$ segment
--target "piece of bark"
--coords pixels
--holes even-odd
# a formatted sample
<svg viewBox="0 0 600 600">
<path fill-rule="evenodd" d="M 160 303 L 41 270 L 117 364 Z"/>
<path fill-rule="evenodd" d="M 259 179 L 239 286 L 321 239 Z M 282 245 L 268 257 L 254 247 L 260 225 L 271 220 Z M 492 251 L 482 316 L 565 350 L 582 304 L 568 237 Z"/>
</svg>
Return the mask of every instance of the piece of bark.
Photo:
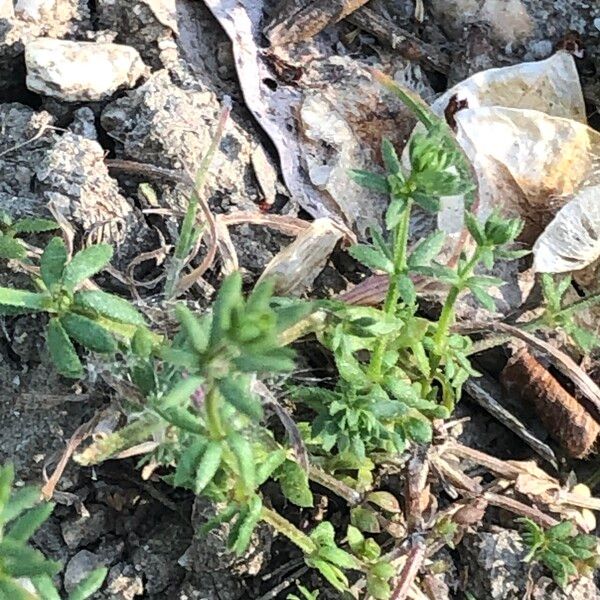
<svg viewBox="0 0 600 600">
<path fill-rule="evenodd" d="M 571 457 L 582 458 L 590 454 L 600 432 L 600 425 L 585 409 L 558 381 L 542 364 L 533 357 L 526 347 L 522 347 L 511 358 L 501 374 L 501 381 L 505 387 L 533 404 L 539 417 L 552 436 L 562 445 Z"/>
<path fill-rule="evenodd" d="M 282 4 L 276 15 L 269 25 L 264 30 L 265 34 L 273 46 L 279 46 L 304 41 L 312 38 L 328 26 L 336 23 L 349 15 L 368 2 L 370 0 L 289 0 Z"/>
<path fill-rule="evenodd" d="M 450 68 L 450 59 L 434 46 L 422 41 L 418 37 L 397 25 L 392 21 L 368 7 L 362 6 L 347 16 L 347 20 L 356 26 L 372 34 L 381 42 L 396 50 L 403 56 L 408 59 L 419 63 L 426 67 L 442 73 L 448 73 Z"/>
</svg>

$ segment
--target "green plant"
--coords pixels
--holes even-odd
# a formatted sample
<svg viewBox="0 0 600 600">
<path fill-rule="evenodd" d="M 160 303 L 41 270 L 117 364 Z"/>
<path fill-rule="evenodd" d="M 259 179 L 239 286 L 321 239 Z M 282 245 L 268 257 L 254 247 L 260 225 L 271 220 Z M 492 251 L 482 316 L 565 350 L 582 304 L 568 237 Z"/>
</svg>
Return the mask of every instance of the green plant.
<svg viewBox="0 0 600 600">
<path fill-rule="evenodd" d="M 600 337 L 594 332 L 579 326 L 573 317 L 577 312 L 598 302 L 600 298 L 596 295 L 576 301 L 570 304 L 564 305 L 564 297 L 572 282 L 570 275 L 557 282 L 551 274 L 543 273 L 541 277 L 542 289 L 544 297 L 544 311 L 539 324 L 554 330 L 558 328 L 562 329 L 575 343 L 580 348 L 585 352 L 589 352 L 600 344 Z"/>
<path fill-rule="evenodd" d="M 589 575 L 600 565 L 600 556 L 598 552 L 598 539 L 595 535 L 578 534 L 575 526 L 569 521 L 562 522 L 546 530 L 527 518 L 517 519 L 524 525 L 524 531 L 521 535 L 523 540 L 529 549 L 524 561 L 537 560 L 550 570 L 556 583 L 562 588 L 566 587 L 570 580 L 579 575 Z"/>
<path fill-rule="evenodd" d="M 124 342 L 130 342 L 138 327 L 145 327 L 143 317 L 130 303 L 116 296 L 102 291 L 82 288 L 84 282 L 107 266 L 112 256 L 112 248 L 105 244 L 94 245 L 79 252 L 69 261 L 66 247 L 61 238 L 55 237 L 47 245 L 40 259 L 39 276 L 32 276 L 32 282 L 37 292 L 0 287 L 0 314 L 43 312 L 49 315 L 49 319 L 46 338 L 49 351 L 59 373 L 67 377 L 78 378 L 83 374 L 83 367 L 75 348 L 74 341 L 90 351 L 111 355 L 119 348 L 115 336 Z"/>
<path fill-rule="evenodd" d="M 475 248 L 469 254 L 462 252 L 454 268 L 435 262 L 445 242 L 443 232 L 434 232 L 409 252 L 408 235 L 412 208 L 415 204 L 430 212 L 438 212 L 440 197 L 459 194 L 469 196 L 475 188 L 470 174 L 464 166 L 464 159 L 446 125 L 419 107 L 417 113 L 428 132 L 414 135 L 409 144 L 410 171 L 405 171 L 391 143 L 383 139 L 382 150 L 387 175 L 353 171 L 353 178 L 362 185 L 389 195 L 390 201 L 385 217 L 387 237 L 375 229 L 371 231 L 372 243 L 354 246 L 349 252 L 366 266 L 389 275 L 389 286 L 382 309 L 330 305 L 335 316 L 319 340 L 333 352 L 340 379 L 334 389 L 304 388 L 295 390 L 295 397 L 309 405 L 318 414 L 312 425 L 312 436 L 325 452 L 351 453 L 363 458 L 376 451 L 402 452 L 409 442 L 426 443 L 432 439 L 431 419 L 448 417 L 460 395 L 462 386 L 468 377 L 476 374 L 467 357 L 472 343 L 468 337 L 452 333 L 456 303 L 461 293 L 468 291 L 488 310 L 495 310 L 493 300 L 486 289 L 504 284 L 499 278 L 474 273 L 480 265 L 490 270 L 496 258 L 516 258 L 524 254 L 508 248 L 521 231 L 522 223 L 515 219 L 505 219 L 493 212 L 482 225 L 469 211 L 464 214 Z M 411 275 L 431 277 L 450 287 L 438 321 L 418 316 L 418 299 Z"/>
<path fill-rule="evenodd" d="M 48 219 L 31 217 L 25 217 L 14 221 L 5 211 L 0 211 L 0 259 L 17 259 L 22 260 L 26 258 L 28 250 L 19 236 L 23 234 L 31 234 L 47 232 L 57 229 L 58 226 L 56 222 Z"/>
<path fill-rule="evenodd" d="M 48 559 L 39 551 L 29 546 L 29 540 L 50 515 L 54 507 L 52 503 L 40 503 L 40 491 L 34 487 L 24 487 L 16 491 L 11 491 L 15 473 L 11 465 L 0 466 L 0 598 L 7 600 L 61 600 L 52 579 L 61 569 L 61 564 Z M 83 600 L 91 596 L 101 585 L 106 576 L 107 568 L 98 568 L 88 575 L 68 596 L 68 600 Z"/>
</svg>

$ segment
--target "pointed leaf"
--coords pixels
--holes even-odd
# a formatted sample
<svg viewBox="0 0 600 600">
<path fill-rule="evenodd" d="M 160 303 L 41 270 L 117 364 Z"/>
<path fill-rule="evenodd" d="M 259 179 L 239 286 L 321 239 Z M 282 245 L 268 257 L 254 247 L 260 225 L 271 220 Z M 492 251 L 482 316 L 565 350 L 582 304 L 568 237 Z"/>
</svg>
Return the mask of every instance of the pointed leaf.
<svg viewBox="0 0 600 600">
<path fill-rule="evenodd" d="M 385 176 L 361 170 L 351 170 L 349 173 L 351 179 L 356 183 L 368 189 L 385 194 L 389 194 L 390 190 L 388 182 Z"/>
<path fill-rule="evenodd" d="M 239 411 L 255 421 L 260 421 L 263 416 L 263 411 L 261 402 L 257 395 L 251 392 L 250 387 L 250 380 L 245 376 L 239 376 L 235 377 L 232 375 L 219 381 L 219 390 L 227 402 L 228 402 Z"/>
<path fill-rule="evenodd" d="M 393 145 L 389 139 L 383 138 L 381 146 L 381 150 L 383 159 L 387 170 L 390 174 L 396 174 L 401 173 L 401 164 L 399 160 L 395 149 Z"/>
<path fill-rule="evenodd" d="M 220 467 L 223 450 L 221 442 L 213 439 L 207 446 L 200 460 L 196 473 L 195 484 L 194 490 L 197 495 L 201 493 L 212 480 Z"/>
<path fill-rule="evenodd" d="M 392 261 L 384 254 L 379 250 L 371 246 L 363 245 L 354 245 L 349 250 L 349 254 L 354 258 L 372 270 L 378 271 L 382 271 L 389 274 L 393 272 L 394 266 Z"/>
<path fill-rule="evenodd" d="M 59 227 L 58 223 L 52 220 L 48 219 L 32 217 L 27 217 L 20 219 L 13 225 L 12 229 L 18 233 L 40 233 L 55 230 Z"/>
<path fill-rule="evenodd" d="M 430 235 L 418 244 L 412 251 L 408 260 L 409 267 L 418 266 L 426 266 L 430 264 L 432 260 L 438 256 L 443 246 L 446 237 L 444 231 L 437 231 Z"/>
<path fill-rule="evenodd" d="M 296 463 L 292 461 L 286 461 L 277 473 L 276 478 L 280 485 L 283 495 L 291 502 L 297 506 L 302 507 L 313 507 L 313 496 L 309 486 L 308 476 L 304 470 Z"/>
<path fill-rule="evenodd" d="M 47 307 L 47 298 L 45 295 L 27 291 L 8 288 L 0 287 L 0 305 L 5 305 L 12 307 L 21 308 L 31 310 L 45 310 Z"/>
<path fill-rule="evenodd" d="M 26 258 L 27 254 L 25 247 L 22 242 L 8 235 L 2 235 L 0 232 L 0 258 L 8 260 L 15 259 L 22 259 Z"/>
<path fill-rule="evenodd" d="M 179 321 L 184 329 L 190 343 L 195 351 L 199 353 L 205 352 L 208 346 L 209 338 L 209 332 L 205 330 L 202 324 L 196 316 L 186 305 L 179 303 L 176 307 L 176 314 Z"/>
<path fill-rule="evenodd" d="M 22 542 L 26 542 L 47 519 L 54 509 L 54 504 L 50 503 L 41 503 L 41 504 L 27 511 L 26 513 L 15 519 L 7 533 L 6 538 Z"/>
<path fill-rule="evenodd" d="M 72 343 L 60 322 L 58 318 L 52 318 L 49 323 L 47 334 L 47 343 L 51 358 L 58 372 L 62 375 L 69 378 L 80 378 L 83 373 L 83 367 Z"/>
<path fill-rule="evenodd" d="M 83 290 L 75 293 L 75 303 L 76 305 L 94 313 L 120 323 L 142 326 L 145 325 L 144 317 L 134 308 L 130 302 L 118 296 L 99 290 Z"/>
<path fill-rule="evenodd" d="M 113 254 L 113 250 L 111 246 L 107 244 L 98 244 L 84 249 L 77 253 L 68 264 L 64 267 L 62 282 L 67 290 L 72 291 L 79 285 L 86 280 L 104 269 L 109 264 Z"/>
<path fill-rule="evenodd" d="M 69 337 L 86 348 L 95 352 L 109 354 L 114 354 L 117 349 L 117 345 L 112 335 L 100 325 L 88 318 L 75 313 L 66 313 L 60 320 L 62 326 Z"/>
<path fill-rule="evenodd" d="M 58 237 L 53 237 L 44 250 L 40 262 L 40 273 L 43 281 L 47 288 L 50 289 L 61 281 L 65 265 L 67 261 L 67 250 L 64 241 Z"/>
</svg>

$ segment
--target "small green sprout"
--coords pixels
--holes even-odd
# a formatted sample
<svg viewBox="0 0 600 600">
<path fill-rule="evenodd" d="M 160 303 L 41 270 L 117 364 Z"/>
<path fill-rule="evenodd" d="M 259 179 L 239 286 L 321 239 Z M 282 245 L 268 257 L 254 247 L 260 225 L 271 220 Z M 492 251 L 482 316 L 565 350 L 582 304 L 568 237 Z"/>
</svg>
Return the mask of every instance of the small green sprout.
<svg viewBox="0 0 600 600">
<path fill-rule="evenodd" d="M 548 568 L 551 572 L 555 581 L 561 588 L 565 588 L 571 579 L 580 575 L 590 575 L 600 563 L 600 556 L 598 552 L 598 540 L 596 536 L 576 533 L 576 527 L 570 521 L 565 521 L 545 530 L 529 519 L 523 518 L 517 520 L 523 524 L 525 530 L 521 535 L 523 540 L 529 549 L 524 561 L 529 562 L 535 559 Z"/>
<path fill-rule="evenodd" d="M 288 594 L 286 600 L 318 600 L 320 592 L 318 590 L 312 591 L 308 590 L 305 586 L 299 585 L 297 587 L 298 592 L 303 596 L 301 597 L 295 594 Z"/>
</svg>

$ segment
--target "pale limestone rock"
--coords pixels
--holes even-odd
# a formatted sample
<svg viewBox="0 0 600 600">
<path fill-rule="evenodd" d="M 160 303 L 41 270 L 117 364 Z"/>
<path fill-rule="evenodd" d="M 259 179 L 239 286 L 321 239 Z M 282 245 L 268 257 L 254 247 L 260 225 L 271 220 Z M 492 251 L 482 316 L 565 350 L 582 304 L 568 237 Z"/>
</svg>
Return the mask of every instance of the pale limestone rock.
<svg viewBox="0 0 600 600">
<path fill-rule="evenodd" d="M 66 101 L 75 102 L 101 100 L 110 96 L 119 89 L 132 87 L 148 71 L 135 48 L 117 44 L 67 41 L 48 38 L 39 38 L 26 44 L 25 51 L 27 74 L 26 85 L 31 91 Z"/>
</svg>

